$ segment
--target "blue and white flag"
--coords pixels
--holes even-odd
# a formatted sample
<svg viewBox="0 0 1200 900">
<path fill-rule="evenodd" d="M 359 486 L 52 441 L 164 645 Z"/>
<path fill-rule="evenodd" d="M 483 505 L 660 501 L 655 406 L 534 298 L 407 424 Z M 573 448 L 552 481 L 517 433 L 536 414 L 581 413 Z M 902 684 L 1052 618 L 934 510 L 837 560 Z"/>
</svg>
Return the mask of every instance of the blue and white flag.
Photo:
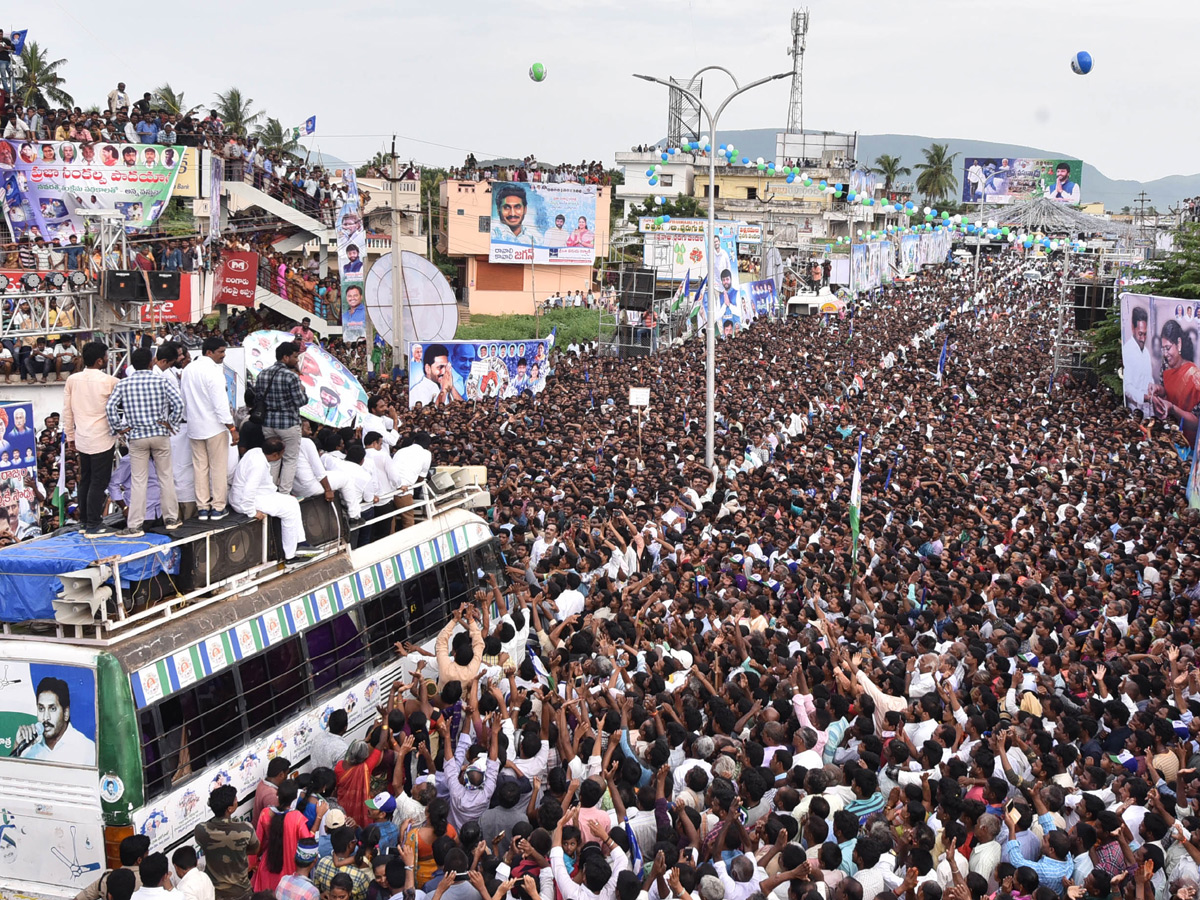
<svg viewBox="0 0 1200 900">
<path fill-rule="evenodd" d="M 23 29 L 10 32 L 9 37 L 13 45 L 13 50 L 14 54 L 18 55 L 22 54 L 26 40 L 28 29 Z"/>
<path fill-rule="evenodd" d="M 628 819 L 628 815 L 625 815 L 624 828 L 630 844 L 630 850 L 632 866 L 632 871 L 641 879 L 644 866 L 644 858 L 639 843 Z"/>
<path fill-rule="evenodd" d="M 948 358 L 948 338 L 946 338 L 939 358 L 937 369 L 937 377 L 939 382 L 941 381 L 944 375 L 945 368 Z"/>
<path fill-rule="evenodd" d="M 316 132 L 316 116 L 314 115 L 306 119 L 303 128 L 304 135 L 310 135 Z"/>
</svg>

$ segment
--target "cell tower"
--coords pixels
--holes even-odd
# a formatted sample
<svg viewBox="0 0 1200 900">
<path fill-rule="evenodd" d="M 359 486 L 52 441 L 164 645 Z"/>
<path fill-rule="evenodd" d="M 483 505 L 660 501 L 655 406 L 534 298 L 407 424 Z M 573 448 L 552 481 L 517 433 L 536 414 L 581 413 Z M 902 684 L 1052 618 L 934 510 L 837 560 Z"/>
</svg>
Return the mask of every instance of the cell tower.
<svg viewBox="0 0 1200 900">
<path fill-rule="evenodd" d="M 793 58 L 793 69 L 787 126 L 787 134 L 803 134 L 803 60 L 806 47 L 806 39 L 809 23 L 809 12 L 806 7 L 792 11 L 791 26 L 793 42 L 787 53 Z"/>
</svg>

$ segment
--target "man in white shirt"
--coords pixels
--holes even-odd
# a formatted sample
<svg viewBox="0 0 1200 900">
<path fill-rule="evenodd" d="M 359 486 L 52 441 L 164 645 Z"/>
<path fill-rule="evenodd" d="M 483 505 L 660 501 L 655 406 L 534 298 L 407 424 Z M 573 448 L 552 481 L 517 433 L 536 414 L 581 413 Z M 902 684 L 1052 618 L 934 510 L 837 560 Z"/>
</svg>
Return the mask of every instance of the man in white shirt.
<svg viewBox="0 0 1200 900">
<path fill-rule="evenodd" d="M 333 501 L 335 489 L 327 471 L 324 466 L 314 441 L 311 436 L 311 427 L 309 421 L 303 420 L 301 427 L 301 434 L 295 474 L 293 480 L 291 494 L 299 498 L 305 498 L 324 494 L 326 500 Z"/>
<path fill-rule="evenodd" d="M 421 403 L 424 407 L 436 402 L 445 403 L 452 399 L 460 400 L 464 398 L 453 388 L 453 372 L 449 362 L 449 351 L 444 344 L 433 344 L 426 347 L 423 354 L 423 376 L 410 385 L 409 394 L 410 409 Z"/>
<path fill-rule="evenodd" d="M 185 844 L 174 851 L 171 860 L 176 876 L 175 890 L 186 900 L 215 900 L 215 886 L 211 878 L 198 868 L 196 849 Z"/>
<path fill-rule="evenodd" d="M 159 852 L 146 855 L 138 866 L 142 886 L 132 894 L 130 900 L 166 900 L 171 889 L 171 884 L 168 859 L 165 854 Z"/>
<path fill-rule="evenodd" d="M 554 523 L 550 523 L 545 528 L 543 532 L 534 542 L 530 551 L 530 566 L 535 569 L 546 554 L 557 545 L 557 527 Z"/>
<path fill-rule="evenodd" d="M 344 483 L 335 489 L 341 491 L 348 515 L 352 521 L 363 518 L 378 500 L 377 486 L 371 472 L 365 467 L 366 448 L 353 443 L 344 454 L 338 451 L 328 452 L 322 457 L 322 462 L 333 484 L 335 479 L 339 479 Z"/>
<path fill-rule="evenodd" d="M 390 448 L 395 448 L 399 440 L 399 432 L 397 431 L 398 417 L 394 409 L 387 405 L 383 397 L 376 395 L 369 398 L 368 403 L 368 412 L 362 416 L 360 425 L 364 436 L 370 432 L 378 432 L 381 436 L 385 445 Z"/>
<path fill-rule="evenodd" d="M 1132 309 L 1130 327 L 1131 337 L 1122 343 L 1123 386 L 1126 403 L 1131 409 L 1141 410 L 1148 419 L 1153 411 L 1148 398 L 1150 388 L 1153 382 L 1152 375 L 1152 361 L 1147 343 L 1148 329 L 1148 311 L 1139 305 Z"/>
<path fill-rule="evenodd" d="M 413 487 L 426 478 L 432 462 L 432 457 L 429 447 L 431 440 L 426 432 L 415 432 L 408 444 L 396 451 L 388 466 L 388 473 L 391 484 L 398 492 L 394 499 L 396 508 L 412 507 L 413 502 Z M 410 528 L 414 522 L 414 510 L 400 513 L 400 528 Z"/>
<path fill-rule="evenodd" d="M 226 342 L 216 336 L 204 340 L 201 356 L 183 370 L 181 384 L 187 416 L 187 433 L 190 440 L 198 516 L 201 521 L 216 521 L 226 518 L 229 447 L 237 434 L 230 407 L 223 364 L 226 350 Z"/>
<path fill-rule="evenodd" d="M 285 558 L 289 560 L 295 557 L 298 545 L 305 539 L 299 503 L 296 498 L 279 492 L 271 475 L 271 463 L 282 459 L 284 448 L 282 440 L 276 437 L 266 438 L 263 448 L 255 448 L 246 452 L 238 463 L 229 493 L 229 502 L 239 513 L 261 519 L 268 515 L 279 517 L 282 525 L 282 541 Z"/>
</svg>

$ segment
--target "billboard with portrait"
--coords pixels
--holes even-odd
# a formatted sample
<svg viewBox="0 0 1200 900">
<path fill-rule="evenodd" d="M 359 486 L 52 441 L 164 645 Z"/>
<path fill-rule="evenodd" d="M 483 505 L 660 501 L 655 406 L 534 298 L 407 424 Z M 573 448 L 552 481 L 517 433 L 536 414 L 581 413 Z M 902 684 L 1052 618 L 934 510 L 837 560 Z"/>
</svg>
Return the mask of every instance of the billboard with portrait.
<svg viewBox="0 0 1200 900">
<path fill-rule="evenodd" d="M 4 758 L 69 765 L 94 766 L 96 762 L 96 728 L 95 675 L 92 669 L 80 666 L 27 662 L 12 660 L 4 663 L 4 678 L 0 685 L 0 758 Z"/>
<path fill-rule="evenodd" d="M 1123 389 L 1126 405 L 1146 417 L 1153 417 L 1174 423 L 1180 427 L 1188 447 L 1195 449 L 1197 442 L 1197 420 L 1200 415 L 1200 368 L 1196 363 L 1196 346 L 1200 338 L 1200 299 L 1191 300 L 1125 293 L 1121 297 L 1121 320 Z"/>
<path fill-rule="evenodd" d="M 309 344 L 300 356 L 297 371 L 309 401 L 299 410 L 300 415 L 316 423 L 338 428 L 352 426 L 367 410 L 367 395 L 360 382 L 342 362 L 316 344 Z M 276 362 L 276 348 L 282 343 L 296 340 L 288 332 L 264 330 L 250 333 L 243 342 L 245 372 L 247 380 L 253 382 L 261 372 Z"/>
<path fill-rule="evenodd" d="M 538 340 L 410 342 L 409 347 L 409 407 L 424 405 L 516 397 L 523 393 L 535 395 L 544 390 L 549 371 L 549 359 L 554 341 L 550 338 Z"/>
<path fill-rule="evenodd" d="M 688 281 L 695 285 L 708 276 L 708 220 L 698 218 L 673 218 L 669 221 L 659 223 L 655 217 L 640 217 L 637 229 L 643 234 L 643 263 L 647 268 L 657 268 L 659 280 Z M 744 225 L 735 222 L 722 220 L 715 223 L 715 229 L 719 239 L 725 239 L 715 261 L 718 281 L 724 268 L 730 268 L 735 280 L 737 275 L 736 258 L 737 236 Z"/>
<path fill-rule="evenodd" d="M 40 142 L 0 140 L 0 186 L 3 196 L 4 214 L 14 239 L 29 235 L 64 244 L 73 233 L 83 240 L 85 212 L 118 211 L 127 232 L 134 233 L 155 223 L 171 197 L 179 169 L 182 149 L 150 144 L 128 144 L 109 142 Z"/>
<path fill-rule="evenodd" d="M 338 211 L 336 222 L 336 229 L 338 256 L 338 273 L 340 277 L 342 341 L 349 344 L 366 338 L 366 311 L 364 285 L 364 263 L 366 255 L 366 235 L 354 170 L 348 168 L 343 175 L 346 191 L 346 197 Z"/>
<path fill-rule="evenodd" d="M 920 268 L 920 245 L 921 239 L 919 235 L 911 234 L 900 237 L 900 248 L 899 271 L 902 276 L 909 276 L 917 273 Z"/>
<path fill-rule="evenodd" d="M 597 186 L 571 183 L 537 183 L 491 182 L 492 203 L 489 263 L 504 263 L 566 265 L 591 265 L 595 257 Z"/>
<path fill-rule="evenodd" d="M 972 203 L 1007 204 L 1043 197 L 1075 205 L 1081 202 L 1080 187 L 1083 162 L 1078 160 L 1054 158 L 1048 159 L 967 157 L 964 161 L 964 173 L 962 201 Z"/>
<path fill-rule="evenodd" d="M 773 279 L 767 279 L 750 282 L 740 286 L 739 291 L 742 306 L 752 308 L 757 316 L 763 316 L 776 315 L 778 308 L 778 300 L 776 286 Z"/>
<path fill-rule="evenodd" d="M 881 284 L 891 284 L 894 277 L 895 255 L 895 244 L 891 241 L 879 241 L 880 253 L 880 264 Z"/>
<path fill-rule="evenodd" d="M 873 196 L 879 184 L 878 175 L 865 169 L 859 168 L 851 171 L 849 185 L 849 192 L 862 196 Z"/>
<path fill-rule="evenodd" d="M 37 459 L 36 432 L 34 426 L 33 407 L 31 403 L 10 403 L 0 406 L 0 517 L 0 532 L 9 531 L 20 539 L 38 533 L 40 517 L 40 504 L 37 492 L 25 479 L 37 477 Z"/>
</svg>

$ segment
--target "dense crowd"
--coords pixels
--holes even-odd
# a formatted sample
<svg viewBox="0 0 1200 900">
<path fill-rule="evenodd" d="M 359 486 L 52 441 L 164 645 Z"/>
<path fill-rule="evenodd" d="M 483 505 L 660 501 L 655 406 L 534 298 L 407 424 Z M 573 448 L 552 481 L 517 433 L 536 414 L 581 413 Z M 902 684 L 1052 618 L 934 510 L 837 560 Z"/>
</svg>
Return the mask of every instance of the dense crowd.
<svg viewBox="0 0 1200 900">
<path fill-rule="evenodd" d="M 285 758 L 271 762 L 248 823 L 233 818 L 238 798 L 226 787 L 211 794 L 212 819 L 196 829 L 207 881 L 187 848 L 172 859 L 176 879 L 221 898 L 365 898 L 705 900 L 1194 900 L 1200 879 L 1199 672 L 1194 654 L 1200 603 L 1197 512 L 1188 509 L 1171 425 L 1130 418 L 1102 386 L 1049 370 L 1058 271 L 1031 282 L 1015 256 L 985 264 L 977 293 L 967 272 L 938 267 L 859 304 L 848 317 L 761 322 L 718 348 L 716 467 L 703 466 L 703 342 L 695 341 L 637 361 L 558 353 L 545 392 L 490 404 L 407 407 L 401 384 L 380 389 L 361 434 L 316 434 L 318 448 L 358 459 L 363 438 L 386 474 L 408 446 L 430 445 L 434 463 L 487 465 L 494 527 L 510 582 L 481 588 L 503 612 L 494 622 L 469 605 L 455 612 L 431 653 L 404 645 L 411 681 L 397 686 L 366 735 L 350 735 L 336 712 L 301 776 Z M 171 866 L 136 836 L 122 849 L 125 887 L 166 884 Z M 862 501 L 857 545 L 850 524 L 853 472 L 861 446 Z M 640 423 L 625 402 L 630 385 L 651 387 L 652 405 Z"/>
<path fill-rule="evenodd" d="M 465 160 L 463 166 L 450 169 L 447 176 L 450 180 L 531 182 L 554 183 L 575 183 L 597 185 L 606 185 L 611 182 L 602 162 L 581 160 L 578 164 L 564 164 L 556 165 L 539 162 L 532 154 L 515 163 L 496 162 L 480 164 L 472 153 Z"/>
</svg>

